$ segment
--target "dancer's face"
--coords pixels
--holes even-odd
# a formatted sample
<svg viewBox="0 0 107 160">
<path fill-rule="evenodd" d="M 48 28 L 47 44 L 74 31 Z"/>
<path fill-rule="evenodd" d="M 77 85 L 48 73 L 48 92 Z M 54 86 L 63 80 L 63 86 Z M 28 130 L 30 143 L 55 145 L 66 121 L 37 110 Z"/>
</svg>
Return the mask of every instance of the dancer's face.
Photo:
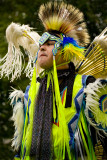
<svg viewBox="0 0 107 160">
<path fill-rule="evenodd" d="M 53 65 L 53 56 L 52 51 L 54 47 L 55 41 L 47 41 L 47 42 L 40 46 L 40 48 L 38 54 L 38 63 L 40 67 L 44 69 L 48 69 L 52 67 Z"/>
<path fill-rule="evenodd" d="M 44 69 L 48 69 L 52 67 L 53 65 L 53 55 L 52 51 L 54 47 L 55 41 L 52 41 L 48 40 L 47 42 L 40 46 L 40 48 L 38 54 L 38 60 L 37 60 L 40 67 Z M 57 66 L 58 65 L 66 62 L 65 61 L 63 58 L 63 57 L 58 54 L 60 50 L 59 50 L 56 56 L 55 57 Z M 58 57 L 60 56 L 60 58 Z"/>
</svg>

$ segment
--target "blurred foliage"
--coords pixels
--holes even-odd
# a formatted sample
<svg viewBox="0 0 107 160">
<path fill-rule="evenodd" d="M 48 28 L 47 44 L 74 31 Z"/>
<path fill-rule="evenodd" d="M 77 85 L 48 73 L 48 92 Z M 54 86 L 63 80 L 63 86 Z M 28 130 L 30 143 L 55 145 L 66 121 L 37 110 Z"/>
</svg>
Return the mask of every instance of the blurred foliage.
<svg viewBox="0 0 107 160">
<path fill-rule="evenodd" d="M 38 9 L 41 4 L 48 1 L 46 0 L 0 0 L 0 57 L 2 57 L 6 54 L 8 46 L 6 40 L 5 35 L 5 31 L 8 25 L 12 22 L 23 24 L 29 24 L 30 26 L 35 28 L 35 31 L 38 31 L 39 34 L 42 34 L 43 30 L 43 26 L 42 26 L 38 17 Z M 26 87 L 29 83 L 30 82 L 28 78 L 26 78 L 24 74 L 23 74 L 21 78 L 17 80 L 16 80 L 12 83 L 6 78 L 1 79 L 0 82 L 0 134 L 0 160 L 12 160 L 15 154 L 12 148 L 11 147 L 11 140 L 13 136 L 14 131 L 13 122 L 11 121 L 12 111 L 12 107 L 10 106 L 8 97 L 12 86 L 15 88 L 20 89 L 20 88 L 24 91 Z M 84 14 L 85 19 L 87 23 L 88 30 L 91 37 L 91 41 L 92 41 L 94 37 L 100 33 L 106 26 L 107 22 L 107 1 L 105 0 L 67 0 L 64 2 L 67 2 L 72 4 L 81 10 Z"/>
</svg>

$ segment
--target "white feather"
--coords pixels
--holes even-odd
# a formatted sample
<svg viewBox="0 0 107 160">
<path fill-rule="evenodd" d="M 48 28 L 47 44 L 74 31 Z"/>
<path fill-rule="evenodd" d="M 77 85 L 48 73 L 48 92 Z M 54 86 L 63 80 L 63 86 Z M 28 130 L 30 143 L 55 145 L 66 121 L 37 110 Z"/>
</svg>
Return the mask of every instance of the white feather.
<svg viewBox="0 0 107 160">
<path fill-rule="evenodd" d="M 15 150 L 18 150 L 19 146 L 20 148 L 22 137 L 23 132 L 24 120 L 24 114 L 23 103 L 21 102 L 17 102 L 14 107 L 13 112 L 12 120 L 14 121 L 15 130 L 14 137 L 12 140 L 12 148 L 13 146 Z"/>
<path fill-rule="evenodd" d="M 85 92 L 87 96 L 86 97 L 86 105 L 85 114 L 89 123 L 99 131 L 100 130 L 97 126 L 100 124 L 103 126 L 105 126 L 107 121 L 107 117 L 106 116 L 104 120 L 99 118 L 102 118 L 100 117 L 101 111 L 99 110 L 98 112 L 99 101 L 99 97 L 98 92 L 101 93 L 103 92 L 101 91 L 105 91 L 106 94 L 107 92 L 105 89 L 105 88 L 104 84 L 103 86 L 100 80 L 102 79 L 98 79 L 93 83 L 91 83 L 88 85 L 87 86 L 84 90 L 84 94 Z M 96 123 L 94 123 L 94 122 L 89 116 L 89 111 L 91 111 L 94 115 L 94 116 L 96 119 Z M 106 134 L 107 134 L 104 130 L 102 131 Z M 105 120 L 106 118 L 106 122 Z"/>
<path fill-rule="evenodd" d="M 22 90 L 20 90 L 14 89 L 12 86 L 13 91 L 11 93 L 10 92 L 9 99 L 11 99 L 11 106 L 14 102 L 14 101 L 18 102 L 17 101 L 20 97 L 22 103 L 24 100 L 24 94 Z"/>
<path fill-rule="evenodd" d="M 6 55 L 1 59 L 0 60 L 1 65 L 0 68 L 0 76 L 3 77 L 3 75 L 4 75 L 9 78 L 10 74 L 12 76 L 11 79 L 12 82 L 15 78 L 17 78 L 21 76 L 21 73 L 24 67 L 24 56 L 22 52 L 21 51 L 20 46 L 22 46 L 25 50 L 28 56 L 28 64 L 25 69 L 26 76 L 30 78 L 32 77 L 32 74 L 34 66 L 34 62 L 36 54 L 38 50 L 39 44 L 38 42 L 40 38 L 39 34 L 36 32 L 32 31 L 32 27 L 31 29 L 28 25 L 22 25 L 14 23 L 11 23 L 6 30 L 6 36 L 8 43 L 8 51 Z"/>
<path fill-rule="evenodd" d="M 23 132 L 24 120 L 24 110 L 23 105 L 24 97 L 24 93 L 20 90 L 13 89 L 15 90 L 10 94 L 9 98 L 11 99 L 11 105 L 14 106 L 13 110 L 13 114 L 12 119 L 14 122 L 15 129 L 14 138 L 12 140 L 12 148 L 13 146 L 15 150 L 19 150 L 18 149 L 21 144 L 22 136 Z M 18 101 L 19 97 L 21 101 Z"/>
</svg>

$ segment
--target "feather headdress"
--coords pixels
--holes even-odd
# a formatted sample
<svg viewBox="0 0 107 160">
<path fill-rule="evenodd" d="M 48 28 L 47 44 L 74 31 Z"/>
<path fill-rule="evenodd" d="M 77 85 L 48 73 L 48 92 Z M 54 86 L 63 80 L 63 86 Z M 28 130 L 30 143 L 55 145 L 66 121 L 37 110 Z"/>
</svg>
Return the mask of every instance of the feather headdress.
<svg viewBox="0 0 107 160">
<path fill-rule="evenodd" d="M 76 8 L 70 4 L 66 4 L 63 2 L 58 2 L 54 1 L 56 2 L 49 2 L 46 4 L 41 5 L 39 12 L 39 17 L 41 20 L 47 32 L 52 31 L 50 32 L 62 33 L 67 36 L 70 38 L 72 38 L 77 42 L 78 46 L 74 46 L 76 45 L 70 41 L 64 44 L 64 41 L 63 42 L 63 55 L 66 61 L 68 59 L 72 61 L 74 64 L 78 73 L 81 74 L 92 75 L 96 77 L 97 78 L 107 78 L 107 37 L 105 34 L 107 30 L 107 28 L 98 36 L 96 37 L 87 50 L 83 50 L 85 49 L 80 46 L 84 46 L 89 43 L 89 36 L 86 28 L 86 24 L 84 21 L 84 17 L 82 12 L 81 12 Z M 69 38 L 65 37 L 64 36 L 63 41 L 64 39 L 65 38 L 67 42 Z"/>
<path fill-rule="evenodd" d="M 89 36 L 86 27 L 86 23 L 84 22 L 84 18 L 83 13 L 70 4 L 66 4 L 63 2 L 49 2 L 46 4 L 41 5 L 39 12 L 39 17 L 41 20 L 47 32 L 48 31 L 59 31 L 57 32 L 62 33 L 68 36 L 68 37 L 72 37 L 77 41 L 80 46 L 85 46 L 88 42 L 89 44 Z"/>
<path fill-rule="evenodd" d="M 96 77 L 97 78 L 107 78 L 107 43 L 107 38 L 106 34 L 107 28 L 98 36 L 97 36 L 86 51 L 82 47 L 89 43 L 89 37 L 84 20 L 83 13 L 70 4 L 66 4 L 63 2 L 48 2 L 48 3 L 41 5 L 40 9 L 39 10 L 39 17 L 41 20 L 47 32 L 51 31 L 59 34 L 61 33 L 65 35 L 66 36 L 62 38 L 63 49 L 61 53 L 64 57 L 66 61 L 72 61 L 74 64 L 78 73 L 81 74 L 92 75 Z M 0 60 L 1 67 L 0 65 L 0 77 L 6 76 L 9 78 L 10 75 L 12 75 L 11 81 L 12 81 L 16 78 L 20 77 L 22 71 L 25 66 L 24 60 L 24 56 L 20 48 L 21 45 L 23 47 L 25 52 L 28 56 L 28 64 L 25 69 L 24 72 L 25 72 L 27 77 L 31 78 L 34 66 L 34 62 L 35 56 L 38 50 L 40 36 L 35 32 L 27 25 L 22 25 L 22 26 L 19 24 L 11 23 L 8 27 L 6 31 L 6 36 L 8 43 L 8 50 L 7 54 Z M 57 52 L 57 48 L 54 49 L 56 49 Z M 57 47 L 57 43 L 56 46 Z"/>
</svg>

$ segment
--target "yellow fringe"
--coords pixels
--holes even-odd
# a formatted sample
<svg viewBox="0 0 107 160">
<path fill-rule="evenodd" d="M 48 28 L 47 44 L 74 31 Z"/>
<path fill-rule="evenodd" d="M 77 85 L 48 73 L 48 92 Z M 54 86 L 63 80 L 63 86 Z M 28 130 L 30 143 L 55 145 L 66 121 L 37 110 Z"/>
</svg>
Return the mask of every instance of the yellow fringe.
<svg viewBox="0 0 107 160">
<path fill-rule="evenodd" d="M 58 153 L 57 152 L 58 157 L 63 157 L 64 160 L 65 156 L 65 148 L 66 148 L 68 155 L 69 159 L 71 160 L 71 156 L 70 151 L 69 142 L 70 138 L 68 128 L 65 117 L 64 113 L 64 109 L 66 100 L 66 93 L 65 95 L 63 105 L 62 102 L 60 94 L 59 85 L 57 74 L 57 71 L 56 66 L 55 57 L 53 57 L 53 66 L 54 70 L 53 77 L 54 81 L 55 97 L 58 113 L 59 127 L 60 137 L 61 137 L 63 138 L 60 138 L 64 140 L 60 142 L 62 144 L 59 144 Z M 57 143 L 57 140 L 56 141 Z"/>
</svg>

